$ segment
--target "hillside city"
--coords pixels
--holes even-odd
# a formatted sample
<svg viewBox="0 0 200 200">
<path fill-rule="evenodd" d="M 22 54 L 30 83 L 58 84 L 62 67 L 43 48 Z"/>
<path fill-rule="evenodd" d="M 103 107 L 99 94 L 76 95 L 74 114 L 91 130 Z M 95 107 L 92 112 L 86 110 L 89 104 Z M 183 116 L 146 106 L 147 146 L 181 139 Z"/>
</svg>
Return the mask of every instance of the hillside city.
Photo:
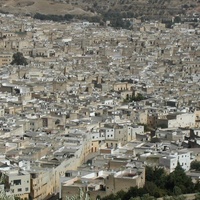
<svg viewBox="0 0 200 200">
<path fill-rule="evenodd" d="M 195 182 L 199 181 L 200 173 L 190 169 L 192 161 L 200 161 L 200 36 L 200 23 L 194 26 L 191 22 L 178 23 L 174 22 L 171 28 L 167 28 L 166 24 L 156 21 L 143 21 L 133 18 L 129 19 L 132 26 L 131 30 L 111 28 L 108 21 L 105 26 L 87 21 L 62 22 L 42 21 L 29 17 L 17 16 L 10 14 L 0 14 L 0 144 L 0 187 L 8 195 L 13 195 L 21 199 L 42 200 L 49 199 L 54 195 L 63 200 L 76 196 L 80 190 L 85 200 L 95 200 L 120 191 L 127 191 L 131 187 L 142 188 L 145 184 L 145 166 L 155 166 L 163 168 L 168 173 L 172 173 L 179 163 L 188 176 Z M 23 55 L 28 63 L 20 64 L 13 62 L 14 55 Z"/>
</svg>

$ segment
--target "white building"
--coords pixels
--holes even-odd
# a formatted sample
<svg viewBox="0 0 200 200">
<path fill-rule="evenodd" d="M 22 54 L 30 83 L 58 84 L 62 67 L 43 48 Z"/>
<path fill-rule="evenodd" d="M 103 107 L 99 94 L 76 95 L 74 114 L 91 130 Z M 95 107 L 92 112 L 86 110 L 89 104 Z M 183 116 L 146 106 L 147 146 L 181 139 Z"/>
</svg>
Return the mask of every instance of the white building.
<svg viewBox="0 0 200 200">
<path fill-rule="evenodd" d="M 6 191 L 10 191 L 11 193 L 20 197 L 21 198 L 29 198 L 30 188 L 30 173 L 26 172 L 27 171 L 10 170 L 6 172 L 5 171 L 4 177 L 5 175 L 6 182 L 9 183 L 5 185 L 6 189 Z"/>
<path fill-rule="evenodd" d="M 192 160 L 191 156 L 191 152 L 185 150 L 181 150 L 167 155 L 163 155 L 159 160 L 159 165 L 165 167 L 170 173 L 173 172 L 176 167 L 179 162 L 181 166 L 185 171 L 188 171 L 190 169 L 190 165 Z"/>
<path fill-rule="evenodd" d="M 168 128 L 180 127 L 184 128 L 185 127 L 194 127 L 195 125 L 195 114 L 193 113 L 183 113 L 185 114 L 180 114 L 176 115 L 176 118 L 174 119 L 169 119 L 168 122 Z"/>
<path fill-rule="evenodd" d="M 128 141 L 135 140 L 136 138 L 136 134 L 138 134 L 143 135 L 144 133 L 144 126 L 128 126 L 127 129 L 128 127 L 127 135 L 128 133 L 127 137 Z"/>
</svg>

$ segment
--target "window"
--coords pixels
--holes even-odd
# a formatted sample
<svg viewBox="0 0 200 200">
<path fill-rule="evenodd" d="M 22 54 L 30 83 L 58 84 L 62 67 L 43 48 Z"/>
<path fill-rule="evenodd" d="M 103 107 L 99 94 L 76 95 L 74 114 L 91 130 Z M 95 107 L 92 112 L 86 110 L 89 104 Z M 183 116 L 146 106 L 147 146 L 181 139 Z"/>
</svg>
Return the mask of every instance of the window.
<svg viewBox="0 0 200 200">
<path fill-rule="evenodd" d="M 30 188 L 25 188 L 25 191 L 28 191 L 29 189 Z"/>
<path fill-rule="evenodd" d="M 18 188 L 18 192 L 21 192 L 23 190 L 20 188 Z"/>
<path fill-rule="evenodd" d="M 21 180 L 15 180 L 13 181 L 14 185 L 21 185 Z"/>
</svg>

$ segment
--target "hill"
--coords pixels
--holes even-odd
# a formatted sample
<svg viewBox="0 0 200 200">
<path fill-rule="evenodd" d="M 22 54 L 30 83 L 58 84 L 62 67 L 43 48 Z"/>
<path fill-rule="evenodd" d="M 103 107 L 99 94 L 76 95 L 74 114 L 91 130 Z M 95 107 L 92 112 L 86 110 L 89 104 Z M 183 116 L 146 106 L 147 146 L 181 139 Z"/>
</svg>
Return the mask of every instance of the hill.
<svg viewBox="0 0 200 200">
<path fill-rule="evenodd" d="M 81 15 L 94 15 L 90 12 L 85 10 L 78 6 L 75 6 L 69 3 L 58 2 L 49 0 L 1 0 L 0 3 L 0 10 L 4 12 L 7 12 L 15 14 L 29 14 L 33 15 L 36 13 L 49 14 L 62 15 L 66 14 Z"/>
<path fill-rule="evenodd" d="M 200 0 L 100 0 L 102 1 L 96 0 L 0 0 L 0 10 L 6 12 L 12 13 L 29 14 L 33 15 L 36 13 L 60 15 L 70 14 L 73 15 L 81 15 L 94 16 L 99 14 L 104 15 L 112 15 L 118 13 L 124 17 L 136 17 L 146 19 L 166 19 L 176 15 L 186 14 L 190 12 L 195 12 L 200 11 Z"/>
</svg>

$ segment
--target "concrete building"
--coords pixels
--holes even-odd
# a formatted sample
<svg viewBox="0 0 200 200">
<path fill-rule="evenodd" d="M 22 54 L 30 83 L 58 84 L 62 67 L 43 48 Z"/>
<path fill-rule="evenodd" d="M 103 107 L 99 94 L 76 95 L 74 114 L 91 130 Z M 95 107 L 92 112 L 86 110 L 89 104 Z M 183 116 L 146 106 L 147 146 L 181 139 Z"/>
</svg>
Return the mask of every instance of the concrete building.
<svg viewBox="0 0 200 200">
<path fill-rule="evenodd" d="M 14 170 L 5 171 L 7 172 L 2 172 L 4 177 L 5 183 L 5 190 L 9 191 L 13 194 L 21 198 L 25 198 L 29 199 L 29 196 L 31 189 L 30 173 L 29 173 L 25 171 L 18 171 L 18 169 L 12 169 Z"/>
</svg>

